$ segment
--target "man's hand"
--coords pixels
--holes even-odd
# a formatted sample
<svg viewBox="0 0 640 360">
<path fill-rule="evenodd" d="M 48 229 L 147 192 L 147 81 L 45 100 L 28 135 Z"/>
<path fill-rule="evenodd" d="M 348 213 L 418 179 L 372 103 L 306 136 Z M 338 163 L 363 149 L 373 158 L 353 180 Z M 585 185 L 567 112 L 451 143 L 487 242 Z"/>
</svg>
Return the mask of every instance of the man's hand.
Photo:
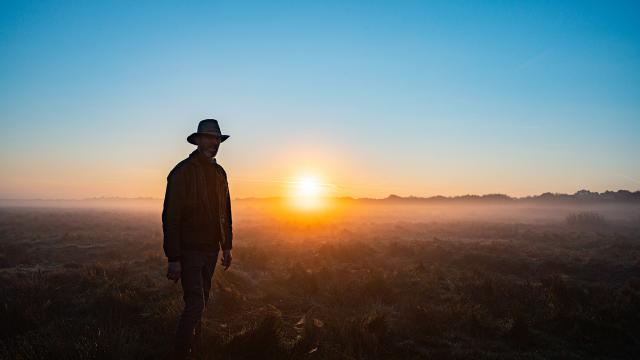
<svg viewBox="0 0 640 360">
<path fill-rule="evenodd" d="M 176 282 L 180 279 L 181 273 L 181 265 L 179 261 L 174 261 L 176 262 L 169 262 L 168 266 L 167 277 L 170 280 L 174 280 L 172 281 Z"/>
<path fill-rule="evenodd" d="M 232 255 L 231 250 L 223 250 L 223 256 L 221 262 L 222 266 L 224 266 L 224 270 L 226 270 L 230 267 L 232 259 Z"/>
</svg>

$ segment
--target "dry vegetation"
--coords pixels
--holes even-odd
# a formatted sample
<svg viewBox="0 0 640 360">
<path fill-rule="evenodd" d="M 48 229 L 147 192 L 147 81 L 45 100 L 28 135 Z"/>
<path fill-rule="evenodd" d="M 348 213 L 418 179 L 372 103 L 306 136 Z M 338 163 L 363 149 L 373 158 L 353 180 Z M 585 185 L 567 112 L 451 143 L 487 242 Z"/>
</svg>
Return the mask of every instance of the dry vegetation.
<svg viewBox="0 0 640 360">
<path fill-rule="evenodd" d="M 444 359 L 523 358 L 530 359 L 633 358 L 640 350 L 640 231 L 637 223 L 618 223 L 593 214 L 558 217 L 557 222 L 538 223 L 469 220 L 444 222 L 355 219 L 317 223 L 236 217 L 234 263 L 228 271 L 216 270 L 211 306 L 206 311 L 202 359 Z M 161 230 L 158 213 L 116 210 L 0 208 L 0 357 L 8 359 L 164 359 L 182 303 L 179 285 L 165 280 L 166 261 L 161 252 Z"/>
</svg>

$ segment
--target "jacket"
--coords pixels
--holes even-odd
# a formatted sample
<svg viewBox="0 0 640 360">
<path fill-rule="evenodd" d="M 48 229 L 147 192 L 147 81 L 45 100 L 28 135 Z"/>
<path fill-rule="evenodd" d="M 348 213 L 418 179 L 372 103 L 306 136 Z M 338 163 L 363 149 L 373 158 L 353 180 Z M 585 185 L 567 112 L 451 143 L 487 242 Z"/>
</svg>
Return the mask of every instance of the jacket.
<svg viewBox="0 0 640 360">
<path fill-rule="evenodd" d="M 167 184 L 162 213 L 163 239 L 163 249 L 169 261 L 176 261 L 180 259 L 181 250 L 231 250 L 233 235 L 230 196 L 226 172 L 213 158 L 211 163 L 217 175 L 214 182 L 208 182 L 205 174 L 207 163 L 202 161 L 202 154 L 196 149 L 185 159 L 180 162 L 172 169 L 167 177 Z M 210 197 L 209 191 L 216 191 L 218 196 Z M 218 198 L 217 204 L 210 203 L 210 198 Z"/>
</svg>

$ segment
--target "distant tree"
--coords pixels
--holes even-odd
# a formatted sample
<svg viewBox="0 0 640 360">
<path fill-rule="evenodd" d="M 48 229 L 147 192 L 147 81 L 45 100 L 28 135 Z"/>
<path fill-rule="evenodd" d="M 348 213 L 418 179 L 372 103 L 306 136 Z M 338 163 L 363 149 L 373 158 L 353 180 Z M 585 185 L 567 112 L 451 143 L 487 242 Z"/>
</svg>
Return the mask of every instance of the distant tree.
<svg viewBox="0 0 640 360">
<path fill-rule="evenodd" d="M 600 227 L 606 225 L 607 223 L 604 217 L 600 213 L 588 211 L 586 212 L 572 213 L 566 217 L 566 221 L 568 225 L 574 226 L 589 227 Z"/>
</svg>

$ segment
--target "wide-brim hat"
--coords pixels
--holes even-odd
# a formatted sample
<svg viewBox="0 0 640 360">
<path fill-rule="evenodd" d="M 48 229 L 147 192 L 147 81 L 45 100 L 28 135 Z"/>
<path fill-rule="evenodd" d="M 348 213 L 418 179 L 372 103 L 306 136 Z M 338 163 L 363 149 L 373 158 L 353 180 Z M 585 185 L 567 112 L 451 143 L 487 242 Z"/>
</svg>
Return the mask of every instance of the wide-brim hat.
<svg viewBox="0 0 640 360">
<path fill-rule="evenodd" d="M 193 133 L 187 137 L 187 141 L 192 144 L 197 145 L 195 141 L 195 137 L 199 134 L 204 134 L 218 136 L 222 142 L 229 138 L 229 135 L 225 135 L 221 134 L 220 128 L 217 120 L 213 119 L 207 119 L 200 121 L 198 125 L 197 132 Z"/>
</svg>

